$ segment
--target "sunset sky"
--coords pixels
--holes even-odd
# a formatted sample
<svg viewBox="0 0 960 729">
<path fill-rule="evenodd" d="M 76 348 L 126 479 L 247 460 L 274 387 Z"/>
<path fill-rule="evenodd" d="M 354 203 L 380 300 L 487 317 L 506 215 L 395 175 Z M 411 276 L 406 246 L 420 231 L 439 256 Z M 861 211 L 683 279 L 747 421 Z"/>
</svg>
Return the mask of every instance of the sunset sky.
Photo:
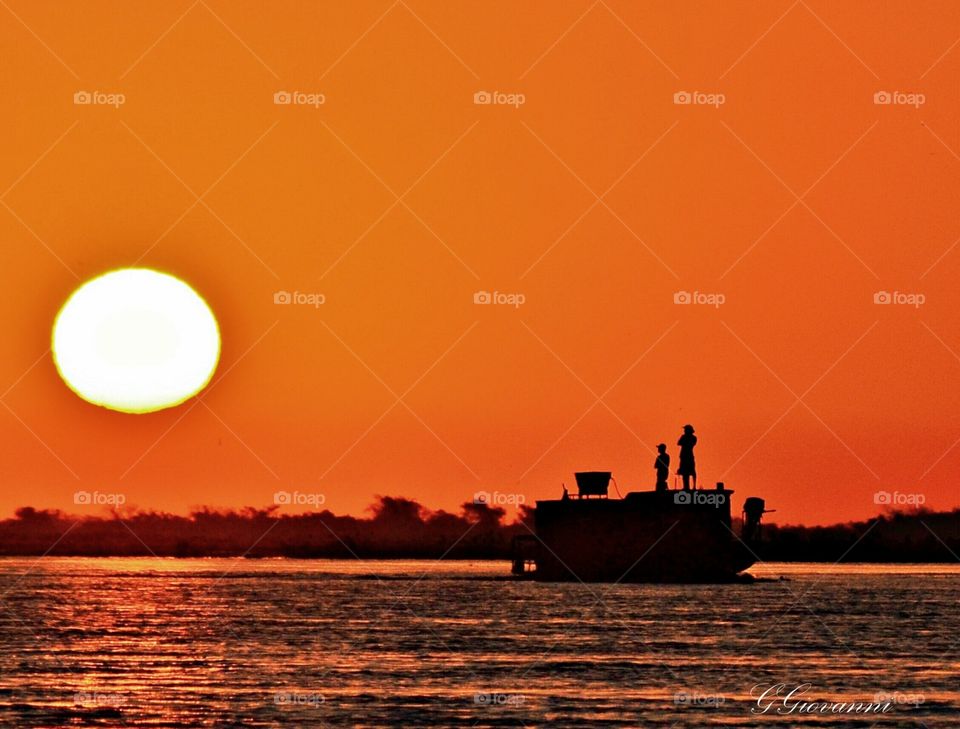
<svg viewBox="0 0 960 729">
<path fill-rule="evenodd" d="M 0 318 L 5 334 L 0 370 L 0 517 L 25 504 L 86 514 L 72 496 L 79 490 L 125 494 L 127 506 L 183 513 L 194 507 L 268 506 L 277 490 L 321 493 L 334 512 L 360 514 L 377 494 L 403 495 L 452 511 L 480 490 L 554 499 L 575 470 L 612 470 L 621 491 L 653 487 L 654 446 L 664 440 L 675 459 L 683 423 L 696 426 L 701 485 L 724 480 L 737 496 L 763 495 L 777 522 L 829 523 L 876 514 L 876 491 L 922 494 L 930 508 L 960 506 L 960 67 L 960 3 L 648 2 L 423 2 L 64 2 L 5 0 L 0 9 L 4 111 L 0 118 Z M 48 348 L 53 317 L 79 283 L 110 269 L 135 264 L 174 273 L 202 293 L 219 320 L 224 345 L 219 369 L 201 399 L 145 416 L 111 412 L 78 399 L 59 378 Z M 323 295 L 323 305 L 273 303 L 278 291 Z M 521 305 L 473 303 L 482 291 L 520 295 Z M 325 103 L 274 104 L 276 92 L 298 93 Z M 675 304 L 677 292 L 706 294 L 712 303 Z M 99 92 L 102 103 L 74 104 L 77 92 Z M 499 93 L 502 103 L 476 104 L 477 92 Z M 876 292 L 890 292 L 893 303 L 875 304 Z"/>
</svg>

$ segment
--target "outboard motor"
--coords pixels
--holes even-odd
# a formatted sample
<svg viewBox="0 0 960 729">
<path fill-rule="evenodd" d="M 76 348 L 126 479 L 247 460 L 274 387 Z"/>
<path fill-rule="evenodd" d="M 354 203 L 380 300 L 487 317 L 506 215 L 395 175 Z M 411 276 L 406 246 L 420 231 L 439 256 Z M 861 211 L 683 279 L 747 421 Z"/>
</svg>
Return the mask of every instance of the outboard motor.
<svg viewBox="0 0 960 729">
<path fill-rule="evenodd" d="M 765 507 L 765 502 L 762 498 L 756 497 L 748 497 L 745 501 L 743 506 L 742 519 L 741 538 L 748 543 L 759 539 L 762 516 L 766 512 Z"/>
</svg>

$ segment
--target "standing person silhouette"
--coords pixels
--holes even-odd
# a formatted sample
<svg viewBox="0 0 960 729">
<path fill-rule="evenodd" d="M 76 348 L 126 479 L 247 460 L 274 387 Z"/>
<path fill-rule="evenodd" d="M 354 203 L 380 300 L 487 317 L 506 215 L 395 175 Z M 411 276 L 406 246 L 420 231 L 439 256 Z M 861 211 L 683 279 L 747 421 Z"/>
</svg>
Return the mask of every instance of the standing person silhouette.
<svg viewBox="0 0 960 729">
<path fill-rule="evenodd" d="M 679 439 L 677 444 L 680 448 L 679 457 L 679 466 L 677 472 L 683 478 L 683 490 L 690 490 L 690 478 L 693 477 L 693 488 L 696 489 L 696 475 L 695 460 L 693 450 L 697 442 L 697 438 L 694 434 L 694 429 L 692 425 L 688 424 L 683 427 L 683 434 Z"/>
<path fill-rule="evenodd" d="M 666 444 L 660 443 L 657 447 L 658 454 L 654 463 L 654 467 L 656 471 L 656 491 L 668 491 L 668 481 L 670 466 L 670 457 L 666 450 Z"/>
</svg>

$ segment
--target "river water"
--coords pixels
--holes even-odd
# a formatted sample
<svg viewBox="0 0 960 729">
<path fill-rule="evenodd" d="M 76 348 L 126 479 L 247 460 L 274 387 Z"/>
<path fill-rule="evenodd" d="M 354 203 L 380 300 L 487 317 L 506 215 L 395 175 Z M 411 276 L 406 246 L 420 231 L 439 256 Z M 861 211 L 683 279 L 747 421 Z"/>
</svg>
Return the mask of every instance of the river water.
<svg viewBox="0 0 960 729">
<path fill-rule="evenodd" d="M 689 726 L 960 727 L 960 565 L 859 565 L 767 564 L 750 569 L 761 581 L 747 585 L 700 586 L 543 584 L 506 580 L 510 565 L 498 562 L 193 559 L 0 559 L 0 725 L 19 727 L 98 726 L 202 727 L 457 726 L 483 727 L 598 726 L 685 727 Z"/>
</svg>

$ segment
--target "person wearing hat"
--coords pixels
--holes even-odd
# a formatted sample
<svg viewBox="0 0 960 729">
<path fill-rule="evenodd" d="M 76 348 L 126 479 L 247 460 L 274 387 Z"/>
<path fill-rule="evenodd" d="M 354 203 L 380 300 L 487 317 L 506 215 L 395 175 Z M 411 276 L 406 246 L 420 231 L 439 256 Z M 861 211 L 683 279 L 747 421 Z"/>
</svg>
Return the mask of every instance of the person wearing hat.
<svg viewBox="0 0 960 729">
<path fill-rule="evenodd" d="M 697 442 L 697 438 L 694 434 L 694 429 L 692 425 L 688 424 L 683 427 L 683 434 L 678 441 L 678 446 L 680 447 L 679 458 L 679 463 L 677 474 L 681 476 L 683 480 L 683 490 L 690 490 L 690 479 L 693 478 L 693 488 L 696 489 L 696 477 L 695 460 L 693 450 Z"/>
</svg>

